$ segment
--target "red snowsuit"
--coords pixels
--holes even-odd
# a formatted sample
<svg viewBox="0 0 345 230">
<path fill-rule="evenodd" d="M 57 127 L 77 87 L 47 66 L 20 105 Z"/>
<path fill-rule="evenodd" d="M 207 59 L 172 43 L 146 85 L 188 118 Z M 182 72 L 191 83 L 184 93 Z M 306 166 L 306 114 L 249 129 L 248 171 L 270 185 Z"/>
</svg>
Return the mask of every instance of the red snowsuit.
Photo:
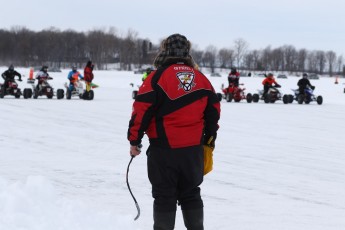
<svg viewBox="0 0 345 230">
<path fill-rule="evenodd" d="M 173 64 L 168 67 L 162 68 L 150 74 L 138 91 L 137 98 L 133 105 L 133 110 L 128 131 L 128 139 L 131 145 L 137 145 L 140 144 L 145 131 L 152 145 L 171 148 L 178 148 L 199 145 L 203 144 L 203 139 L 208 140 L 210 136 L 216 137 L 216 133 L 218 129 L 218 120 L 220 116 L 220 103 L 210 82 L 201 72 L 183 64 Z"/>
</svg>

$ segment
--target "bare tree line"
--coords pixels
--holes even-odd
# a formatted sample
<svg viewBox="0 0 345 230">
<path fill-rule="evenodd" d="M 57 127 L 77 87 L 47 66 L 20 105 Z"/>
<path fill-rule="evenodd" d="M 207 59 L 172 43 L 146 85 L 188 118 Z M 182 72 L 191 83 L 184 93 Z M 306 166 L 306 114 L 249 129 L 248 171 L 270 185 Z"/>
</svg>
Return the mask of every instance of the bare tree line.
<svg viewBox="0 0 345 230">
<path fill-rule="evenodd" d="M 135 64 L 139 65 L 151 62 L 157 50 L 148 39 L 139 39 L 136 32 L 129 30 L 125 36 L 121 37 L 117 35 L 114 28 L 110 28 L 109 31 L 99 30 L 94 30 L 84 33 L 71 30 L 61 31 L 54 27 L 37 32 L 32 31 L 22 27 L 15 27 L 10 30 L 6 30 L 0 29 L 0 64 L 4 65 L 13 64 L 26 67 L 43 65 L 43 64 L 55 67 L 68 67 L 72 65 L 83 66 L 88 60 L 92 60 L 98 69 L 106 69 L 108 63 L 120 63 L 120 69 L 131 70 L 131 64 Z"/>
<path fill-rule="evenodd" d="M 125 36 L 119 36 L 116 32 L 115 28 L 111 28 L 107 31 L 99 29 L 86 32 L 77 32 L 73 30 L 60 31 L 59 29 L 53 27 L 37 32 L 32 31 L 24 27 L 14 27 L 9 30 L 0 29 L 0 64 L 4 65 L 13 64 L 26 67 L 45 64 L 64 68 L 73 65 L 80 67 L 85 64 L 87 60 L 92 60 L 96 65 L 97 69 L 107 69 L 107 64 L 112 63 L 119 63 L 120 70 L 131 70 L 133 65 L 139 67 L 145 64 L 152 64 L 153 58 L 157 54 L 159 46 L 154 44 L 148 39 L 138 38 L 138 33 L 130 29 Z M 336 73 L 344 73 L 343 57 L 337 55 L 334 51 L 330 51 L 298 49 L 291 45 L 285 45 L 280 47 L 274 48 L 270 46 L 260 50 L 248 50 L 249 45 L 244 39 L 240 38 L 233 41 L 233 46 L 230 48 L 222 48 L 218 50 L 215 46 L 210 45 L 203 50 L 193 48 L 191 52 L 193 57 L 200 67 L 210 67 L 212 72 L 218 67 L 223 68 L 237 67 L 239 69 L 244 69 L 254 71 L 275 71 L 298 72 L 312 72 L 322 74 L 326 73 L 332 75 Z"/>
</svg>

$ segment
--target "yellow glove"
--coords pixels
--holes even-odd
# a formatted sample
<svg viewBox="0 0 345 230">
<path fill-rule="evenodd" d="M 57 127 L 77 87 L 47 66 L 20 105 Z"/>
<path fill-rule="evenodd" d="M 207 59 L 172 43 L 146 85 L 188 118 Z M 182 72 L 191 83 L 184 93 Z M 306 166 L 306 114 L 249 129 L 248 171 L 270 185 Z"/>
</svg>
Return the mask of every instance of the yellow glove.
<svg viewBox="0 0 345 230">
<path fill-rule="evenodd" d="M 213 149 L 212 147 L 208 145 L 204 145 L 203 147 L 204 151 L 204 175 L 205 175 L 211 171 L 212 171 L 213 167 Z"/>
</svg>

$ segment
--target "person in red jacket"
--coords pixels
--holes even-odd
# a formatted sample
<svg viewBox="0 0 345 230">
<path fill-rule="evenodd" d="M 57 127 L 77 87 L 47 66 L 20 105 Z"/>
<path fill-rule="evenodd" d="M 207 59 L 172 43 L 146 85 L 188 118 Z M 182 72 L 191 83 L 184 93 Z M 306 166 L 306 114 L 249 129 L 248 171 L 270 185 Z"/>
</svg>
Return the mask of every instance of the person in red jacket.
<svg viewBox="0 0 345 230">
<path fill-rule="evenodd" d="M 152 186 L 152 195 L 154 199 L 153 215 L 154 219 L 153 229 L 174 229 L 177 203 L 181 206 L 184 222 L 187 229 L 203 229 L 203 202 L 201 198 L 199 185 L 202 183 L 204 174 L 204 150 L 205 144 L 213 147 L 217 137 L 218 123 L 220 116 L 220 103 L 213 87 L 207 77 L 196 69 L 193 59 L 189 54 L 191 45 L 185 36 L 178 34 L 174 34 L 162 41 L 160 51 L 154 61 L 155 69 L 147 78 L 140 87 L 136 98 L 133 104 L 133 109 L 128 130 L 128 139 L 130 143 L 130 155 L 135 156 L 141 153 L 138 147 L 141 143 L 144 133 L 148 136 L 150 145 L 146 153 L 147 157 L 148 176 Z"/>
<path fill-rule="evenodd" d="M 91 60 L 89 60 L 86 65 L 84 69 L 84 80 L 86 84 L 86 92 L 89 92 L 91 89 L 91 83 L 94 77 L 93 72 L 94 65 L 93 64 Z"/>
<path fill-rule="evenodd" d="M 274 86 L 278 88 L 281 87 L 275 80 L 273 74 L 271 73 L 269 73 L 265 79 L 264 79 L 262 83 L 264 87 L 264 89 L 262 97 L 265 98 L 266 95 L 270 87 L 274 84 Z"/>
</svg>

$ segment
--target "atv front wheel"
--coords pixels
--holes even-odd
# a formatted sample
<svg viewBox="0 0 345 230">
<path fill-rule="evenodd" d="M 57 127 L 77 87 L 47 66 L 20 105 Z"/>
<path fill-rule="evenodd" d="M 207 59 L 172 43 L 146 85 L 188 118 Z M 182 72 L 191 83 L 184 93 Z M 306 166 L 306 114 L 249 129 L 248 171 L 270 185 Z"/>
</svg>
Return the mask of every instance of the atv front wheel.
<svg viewBox="0 0 345 230">
<path fill-rule="evenodd" d="M 226 100 L 227 102 L 231 102 L 233 98 L 233 95 L 231 93 L 227 93 L 226 96 Z"/>
<path fill-rule="evenodd" d="M 64 90 L 62 89 L 58 89 L 57 92 L 57 99 L 61 99 L 64 98 Z"/>
<path fill-rule="evenodd" d="M 252 98 L 254 103 L 257 103 L 259 100 L 259 94 L 253 94 L 253 98 Z"/>
</svg>

